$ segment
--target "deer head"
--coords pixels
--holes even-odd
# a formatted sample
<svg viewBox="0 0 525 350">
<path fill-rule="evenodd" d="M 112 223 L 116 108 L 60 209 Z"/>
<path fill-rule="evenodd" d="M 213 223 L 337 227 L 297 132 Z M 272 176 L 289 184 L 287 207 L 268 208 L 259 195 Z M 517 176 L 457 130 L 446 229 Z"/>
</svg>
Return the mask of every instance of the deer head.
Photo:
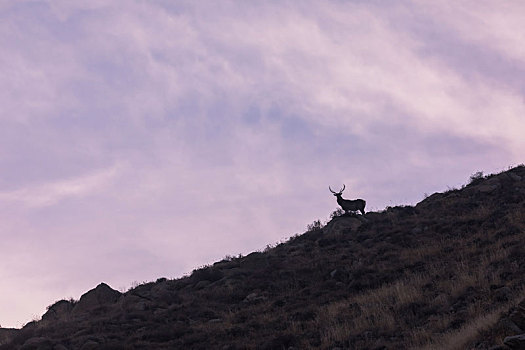
<svg viewBox="0 0 525 350">
<path fill-rule="evenodd" d="M 330 187 L 329 185 L 329 189 L 333 194 L 335 196 L 341 196 L 345 188 L 345 187 L 344 183 L 342 189 L 338 192 L 333 191 Z"/>
</svg>

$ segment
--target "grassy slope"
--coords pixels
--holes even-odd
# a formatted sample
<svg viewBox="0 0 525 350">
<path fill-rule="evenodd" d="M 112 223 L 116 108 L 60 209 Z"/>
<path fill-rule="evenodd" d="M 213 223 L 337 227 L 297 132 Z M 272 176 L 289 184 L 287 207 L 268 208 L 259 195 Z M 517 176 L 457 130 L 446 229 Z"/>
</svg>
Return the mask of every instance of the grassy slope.
<svg viewBox="0 0 525 350">
<path fill-rule="evenodd" d="M 62 344 L 69 348 L 78 348 L 88 341 L 99 343 L 99 348 L 114 349 L 148 348 L 153 349 L 193 348 L 198 349 L 288 349 L 331 349 L 335 347 L 355 349 L 413 349 L 432 348 L 463 349 L 470 346 L 482 349 L 498 343 L 508 330 L 497 324 L 500 315 L 525 297 L 525 167 L 521 166 L 504 173 L 475 181 L 462 189 L 432 195 L 414 207 L 393 207 L 379 213 L 368 213 L 365 220 L 349 217 L 337 217 L 325 227 L 307 232 L 275 247 L 243 257 L 227 259 L 196 271 L 188 277 L 145 284 L 129 291 L 115 304 L 101 306 L 79 316 L 67 315 L 55 321 L 37 322 L 22 329 L 12 343 L 0 349 L 13 349 L 35 336 L 46 337 L 51 345 Z"/>
</svg>

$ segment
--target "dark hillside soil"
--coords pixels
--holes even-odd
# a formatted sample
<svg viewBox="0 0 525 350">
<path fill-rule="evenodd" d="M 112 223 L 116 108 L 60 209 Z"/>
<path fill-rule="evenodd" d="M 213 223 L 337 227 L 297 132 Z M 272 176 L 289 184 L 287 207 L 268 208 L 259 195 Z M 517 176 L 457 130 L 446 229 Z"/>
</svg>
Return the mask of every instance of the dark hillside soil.
<svg viewBox="0 0 525 350">
<path fill-rule="evenodd" d="M 392 207 L 380 212 L 335 217 L 324 226 L 294 237 L 285 243 L 243 257 L 229 258 L 194 271 L 190 276 L 174 280 L 161 279 L 141 285 L 122 294 L 103 284 L 83 295 L 79 301 L 59 301 L 41 319 L 0 339 L 0 349 L 324 349 L 488 349 L 498 344 L 504 350 L 503 338 L 525 332 L 525 322 L 520 323 L 520 303 L 525 297 L 525 166 L 519 166 L 503 173 L 476 179 L 462 189 L 433 194 L 415 206 Z"/>
</svg>

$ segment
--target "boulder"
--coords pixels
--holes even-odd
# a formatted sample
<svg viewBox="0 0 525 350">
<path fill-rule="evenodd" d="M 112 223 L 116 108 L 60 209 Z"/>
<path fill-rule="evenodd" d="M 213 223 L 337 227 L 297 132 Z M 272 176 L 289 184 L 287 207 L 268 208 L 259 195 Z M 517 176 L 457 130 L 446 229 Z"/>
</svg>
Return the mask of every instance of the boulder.
<svg viewBox="0 0 525 350">
<path fill-rule="evenodd" d="M 513 334 L 519 334 L 523 333 L 524 329 L 520 328 L 510 317 L 502 317 L 498 322 L 499 326 L 505 329 L 506 330 L 513 332 Z"/>
<path fill-rule="evenodd" d="M 120 306 L 125 312 L 142 311 L 148 309 L 148 303 L 150 303 L 150 301 L 139 296 L 135 295 L 127 294 L 120 301 Z"/>
<path fill-rule="evenodd" d="M 420 234 L 424 231 L 423 230 L 420 226 L 418 226 L 414 227 L 411 231 L 411 233 L 415 235 Z"/>
<path fill-rule="evenodd" d="M 80 299 L 73 309 L 71 313 L 76 314 L 86 312 L 95 309 L 99 307 L 116 303 L 121 296 L 121 293 L 113 289 L 106 284 L 102 283 L 95 288 L 82 295 Z"/>
<path fill-rule="evenodd" d="M 481 185 L 477 188 L 479 192 L 486 193 L 490 193 L 499 188 L 500 187 L 499 183 L 496 183 L 492 184 L 485 184 Z"/>
<path fill-rule="evenodd" d="M 48 308 L 47 312 L 42 316 L 42 320 L 45 321 L 63 320 L 68 317 L 73 308 L 73 304 L 69 301 L 65 300 L 60 300 Z"/>
<path fill-rule="evenodd" d="M 511 321 L 515 324 L 521 329 L 525 331 L 525 312 L 519 309 L 512 312 L 509 317 Z"/>
<path fill-rule="evenodd" d="M 89 340 L 85 343 L 84 343 L 80 349 L 81 350 L 93 350 L 98 349 L 100 348 L 100 344 L 98 342 L 91 340 Z"/>
<path fill-rule="evenodd" d="M 194 270 L 191 275 L 190 278 L 194 283 L 198 283 L 199 281 L 203 281 L 205 280 L 210 282 L 214 282 L 219 280 L 223 278 L 224 277 L 224 273 L 219 269 L 215 267 L 211 267 L 209 266 L 207 267 L 206 267 Z"/>
<path fill-rule="evenodd" d="M 211 282 L 207 280 L 202 280 L 198 282 L 197 282 L 194 287 L 197 291 L 198 290 L 202 289 L 208 286 Z"/>
<path fill-rule="evenodd" d="M 260 294 L 253 292 L 255 293 L 249 293 L 251 294 L 247 295 L 243 301 L 245 303 L 256 303 L 267 300 L 268 299 L 264 296 L 258 295 Z"/>
<path fill-rule="evenodd" d="M 355 232 L 363 223 L 366 219 L 362 218 L 356 215 L 357 216 L 342 216 L 333 218 L 323 229 L 323 232 L 326 234 L 338 233 Z"/>
<path fill-rule="evenodd" d="M 509 301 L 512 296 L 512 291 L 509 287 L 505 286 L 499 288 L 494 291 L 494 295 L 497 301 Z"/>
<path fill-rule="evenodd" d="M 522 334 L 525 329 L 525 300 L 522 300 L 517 306 L 517 307 L 513 309 L 509 316 L 506 323 L 511 325 L 511 327 L 507 327 L 520 334 L 525 337 L 525 334 Z M 516 340 L 512 337 L 508 337 L 511 342 Z"/>
<path fill-rule="evenodd" d="M 522 177 L 513 173 L 510 173 L 508 174 L 511 179 L 516 182 L 518 182 L 522 180 Z"/>
<path fill-rule="evenodd" d="M 513 350 L 525 350 L 525 334 L 519 334 L 521 335 L 511 336 L 504 338 L 504 344 L 508 347 Z"/>
</svg>

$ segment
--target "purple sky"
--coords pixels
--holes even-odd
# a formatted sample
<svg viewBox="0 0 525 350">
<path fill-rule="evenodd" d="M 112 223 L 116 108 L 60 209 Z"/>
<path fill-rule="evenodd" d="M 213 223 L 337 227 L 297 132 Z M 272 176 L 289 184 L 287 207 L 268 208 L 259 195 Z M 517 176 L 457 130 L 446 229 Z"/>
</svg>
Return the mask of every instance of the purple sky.
<svg viewBox="0 0 525 350">
<path fill-rule="evenodd" d="M 0 239 L 0 325 L 18 327 L 40 315 L 56 300 L 78 296 L 103 281 L 123 291 L 135 283 L 163 277 L 174 278 L 229 255 L 245 254 L 301 232 L 315 219 L 325 220 L 337 206 L 328 189 L 346 184 L 345 198 L 366 198 L 368 210 L 379 210 L 389 205 L 416 204 L 426 194 L 464 184 L 474 171 L 495 172 L 525 161 L 525 2 L 478 1 L 387 2 L 371 1 L 200 1 L 64 0 L 18 1 L 0 0 Z"/>
</svg>

